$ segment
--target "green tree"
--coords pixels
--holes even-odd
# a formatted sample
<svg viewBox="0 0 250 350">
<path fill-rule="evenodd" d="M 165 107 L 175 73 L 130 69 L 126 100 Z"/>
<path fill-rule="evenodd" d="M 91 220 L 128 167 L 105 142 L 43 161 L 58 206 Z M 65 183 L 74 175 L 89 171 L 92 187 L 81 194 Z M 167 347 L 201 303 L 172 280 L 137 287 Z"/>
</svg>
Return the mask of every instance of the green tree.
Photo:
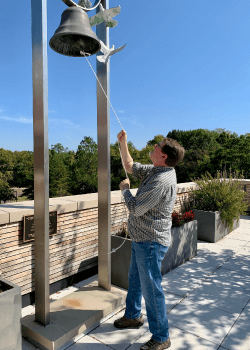
<svg viewBox="0 0 250 350">
<path fill-rule="evenodd" d="M 16 162 L 16 158 L 13 152 L 8 150 L 4 150 L 2 147 L 0 150 L 0 170 L 2 174 L 2 177 L 5 181 L 10 182 L 12 181 L 13 177 L 13 169 Z"/>
<path fill-rule="evenodd" d="M 20 187 L 20 188 L 25 187 L 29 187 L 30 185 L 34 180 L 34 156 L 33 152 L 29 151 L 15 151 L 14 154 L 15 154 L 16 162 L 13 168 L 13 178 L 11 182 L 10 183 L 11 186 Z"/>
<path fill-rule="evenodd" d="M 70 189 L 70 193 L 73 195 L 80 194 L 97 192 L 98 184 L 98 162 L 97 145 L 94 140 L 90 137 L 86 137 L 81 141 L 75 156 L 75 160 L 71 167 L 72 171 L 71 174 Z"/>
<path fill-rule="evenodd" d="M 49 194 L 50 198 L 55 197 L 57 197 L 66 196 L 70 194 L 68 189 L 69 185 L 69 180 L 70 176 L 67 165 L 65 164 L 64 159 L 64 158 L 60 152 L 57 153 L 53 148 L 50 152 L 49 167 Z"/>
<path fill-rule="evenodd" d="M 55 151 L 57 153 L 63 153 L 67 152 L 66 153 L 68 152 L 68 148 L 64 148 L 64 146 L 60 143 L 55 144 L 57 145 L 52 145 L 51 148 L 51 150 Z"/>
<path fill-rule="evenodd" d="M 123 168 L 121 157 L 118 144 L 118 140 L 115 144 L 111 144 L 110 148 L 111 170 L 111 189 L 112 191 L 119 190 L 119 186 L 120 182 L 126 178 L 126 174 Z M 134 162 L 139 160 L 140 159 L 139 152 L 135 147 L 131 141 L 128 141 L 128 147 L 130 154 L 133 159 Z M 136 179 L 130 174 L 128 174 L 128 175 L 130 182 L 130 188 L 137 188 L 139 185 L 140 181 Z"/>
<path fill-rule="evenodd" d="M 3 200 L 4 202 L 13 200 L 15 197 L 13 191 L 10 187 L 8 183 L 8 182 L 3 179 L 3 175 L 4 174 L 0 173 L 0 205 Z"/>
<path fill-rule="evenodd" d="M 180 164 L 175 167 L 177 178 L 178 183 L 191 182 L 191 177 L 198 177 L 206 171 L 209 170 L 213 176 L 216 175 L 217 168 L 210 169 L 210 161 L 211 153 L 215 152 L 220 146 L 216 139 L 219 134 L 215 131 L 210 131 L 206 129 L 198 129 L 194 130 L 185 131 L 179 130 L 173 130 L 168 133 L 167 137 L 173 138 L 175 140 L 182 146 L 185 148 L 185 153 L 184 160 Z"/>
<path fill-rule="evenodd" d="M 162 135 L 156 135 L 153 139 L 148 141 L 147 144 L 147 145 L 151 146 L 155 146 L 153 145 L 157 144 L 162 141 L 165 137 Z"/>
<path fill-rule="evenodd" d="M 223 145 L 210 155 L 211 161 L 211 167 L 213 168 L 217 167 L 218 169 L 222 169 L 226 171 L 230 169 L 233 172 L 240 171 L 244 173 L 244 178 L 249 178 L 250 174 L 250 136 L 242 135 L 238 137 L 234 135 L 227 136 L 223 135 L 224 140 L 223 141 Z"/>
</svg>

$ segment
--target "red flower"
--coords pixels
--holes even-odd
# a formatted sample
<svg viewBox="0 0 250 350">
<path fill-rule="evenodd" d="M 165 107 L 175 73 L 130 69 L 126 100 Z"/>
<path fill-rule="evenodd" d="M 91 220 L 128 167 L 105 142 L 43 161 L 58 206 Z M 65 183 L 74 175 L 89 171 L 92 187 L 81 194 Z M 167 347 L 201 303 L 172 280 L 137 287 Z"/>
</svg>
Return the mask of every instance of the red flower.
<svg viewBox="0 0 250 350">
<path fill-rule="evenodd" d="M 172 214 L 172 226 L 180 226 L 181 222 L 183 223 L 185 222 L 189 222 L 193 220 L 194 220 L 194 215 L 192 210 L 189 211 L 191 212 L 186 212 L 182 215 L 174 211 Z"/>
</svg>

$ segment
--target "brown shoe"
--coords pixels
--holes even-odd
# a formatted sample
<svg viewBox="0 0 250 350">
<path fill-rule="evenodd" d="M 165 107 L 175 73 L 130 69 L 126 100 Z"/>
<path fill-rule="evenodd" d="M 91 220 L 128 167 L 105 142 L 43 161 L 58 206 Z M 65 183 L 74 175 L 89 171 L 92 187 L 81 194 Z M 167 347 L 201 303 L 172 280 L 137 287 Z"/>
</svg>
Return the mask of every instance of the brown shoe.
<svg viewBox="0 0 250 350">
<path fill-rule="evenodd" d="M 125 328 L 132 327 L 137 328 L 141 327 L 144 323 L 142 315 L 139 318 L 135 319 L 129 319 L 124 316 L 119 319 L 118 319 L 114 322 L 114 326 L 117 328 Z"/>
<path fill-rule="evenodd" d="M 161 350 L 169 348 L 171 346 L 170 337 L 166 342 L 162 343 L 158 342 L 151 338 L 149 341 L 142 346 L 141 345 L 140 350 Z"/>
</svg>

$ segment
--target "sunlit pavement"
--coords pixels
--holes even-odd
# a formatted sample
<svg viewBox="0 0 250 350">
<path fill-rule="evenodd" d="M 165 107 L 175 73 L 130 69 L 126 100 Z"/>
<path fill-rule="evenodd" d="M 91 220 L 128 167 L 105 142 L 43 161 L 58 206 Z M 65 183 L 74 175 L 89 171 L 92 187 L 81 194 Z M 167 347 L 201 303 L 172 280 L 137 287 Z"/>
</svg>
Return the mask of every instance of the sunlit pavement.
<svg viewBox="0 0 250 350">
<path fill-rule="evenodd" d="M 240 227 L 221 240 L 215 243 L 198 242 L 198 252 L 196 257 L 163 276 L 162 286 L 164 291 L 168 313 L 171 350 L 221 350 L 225 349 L 232 350 L 250 350 L 250 342 L 250 216 L 241 216 Z M 120 350 L 139 350 L 141 345 L 148 341 L 151 337 L 148 327 L 145 306 L 143 302 L 142 312 L 144 316 L 144 325 L 139 329 L 126 329 L 122 330 L 116 329 L 113 325 L 114 320 L 124 315 L 124 309 L 109 317 L 97 327 L 81 337 L 66 349 L 73 350 L 107 350 L 111 349 Z M 53 300 L 60 298 L 96 279 L 97 275 L 92 278 L 51 296 Z M 36 350 L 35 346 L 23 339 L 23 350 Z M 22 310 L 23 316 L 34 312 L 34 306 L 28 306 Z"/>
</svg>

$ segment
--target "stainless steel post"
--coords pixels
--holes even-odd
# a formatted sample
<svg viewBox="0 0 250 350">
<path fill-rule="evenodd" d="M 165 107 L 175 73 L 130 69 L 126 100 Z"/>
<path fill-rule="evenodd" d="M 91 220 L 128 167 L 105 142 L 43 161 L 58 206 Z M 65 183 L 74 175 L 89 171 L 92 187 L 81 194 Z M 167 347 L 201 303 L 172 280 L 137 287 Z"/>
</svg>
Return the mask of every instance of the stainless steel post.
<svg viewBox="0 0 250 350">
<path fill-rule="evenodd" d="M 35 320 L 45 326 L 50 323 L 49 288 L 49 162 L 48 139 L 48 75 L 47 42 L 47 0 L 31 0 L 32 10 L 32 55 L 33 77 L 33 126 L 34 148 L 34 210 L 35 232 Z"/>
<path fill-rule="evenodd" d="M 98 140 L 98 285 L 106 290 L 111 290 L 111 265 L 109 252 L 111 247 L 110 228 L 111 217 L 110 182 L 110 107 L 107 99 L 100 87 L 99 83 L 97 81 L 97 118 Z M 109 63 L 103 64 L 97 60 L 97 75 L 99 80 L 103 87 L 105 92 L 110 100 L 110 85 L 109 80 L 110 78 Z M 109 48 L 109 28 L 106 27 L 104 22 L 97 26 L 97 37 Z M 102 0 L 102 4 L 105 10 L 109 8 L 109 0 Z M 99 11 L 99 6 L 97 11 Z"/>
</svg>

